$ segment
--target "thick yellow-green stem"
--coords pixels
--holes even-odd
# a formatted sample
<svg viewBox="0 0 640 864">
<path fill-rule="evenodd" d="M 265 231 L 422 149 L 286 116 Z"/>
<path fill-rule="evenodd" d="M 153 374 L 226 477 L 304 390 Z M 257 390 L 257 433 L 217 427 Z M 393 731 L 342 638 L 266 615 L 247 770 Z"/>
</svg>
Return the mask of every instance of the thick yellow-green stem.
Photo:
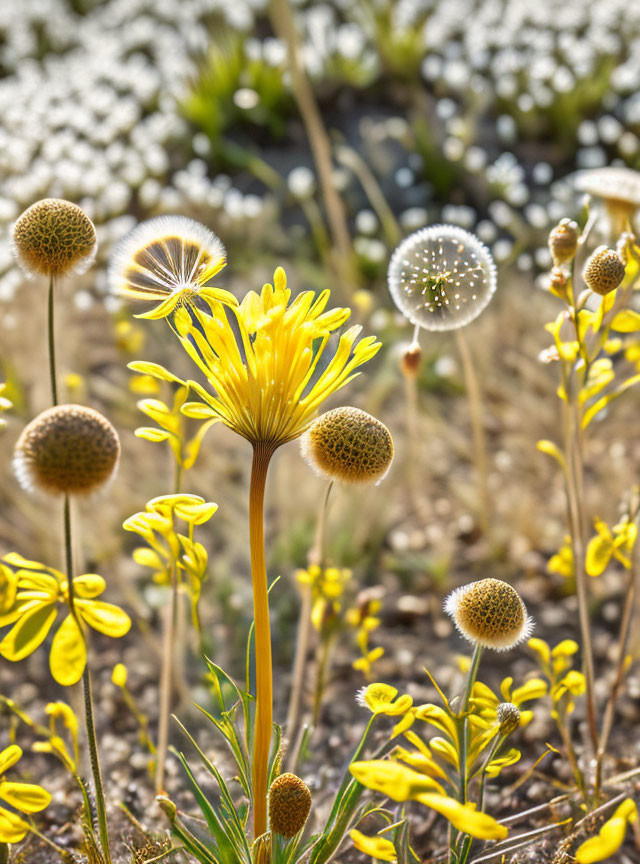
<svg viewBox="0 0 640 864">
<path fill-rule="evenodd" d="M 254 607 L 255 637 L 256 707 L 252 772 L 254 838 L 266 832 L 267 820 L 268 769 L 272 730 L 273 698 L 271 644 L 267 579 L 264 540 L 264 496 L 268 467 L 275 448 L 271 444 L 255 443 L 253 451 L 249 508 L 251 564 Z"/>
</svg>

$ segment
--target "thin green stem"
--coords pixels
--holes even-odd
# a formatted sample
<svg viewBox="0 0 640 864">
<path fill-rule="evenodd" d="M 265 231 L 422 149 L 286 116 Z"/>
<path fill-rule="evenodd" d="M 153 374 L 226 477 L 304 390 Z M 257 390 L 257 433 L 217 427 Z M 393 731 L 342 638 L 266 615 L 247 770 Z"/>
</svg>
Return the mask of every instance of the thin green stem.
<svg viewBox="0 0 640 864">
<path fill-rule="evenodd" d="M 55 407 L 58 403 L 57 377 L 56 366 L 55 343 L 54 299 L 54 278 L 52 273 L 49 278 L 48 303 L 48 342 L 49 364 L 52 401 Z"/>
<path fill-rule="evenodd" d="M 462 328 L 455 330 L 457 346 L 461 357 L 465 387 L 468 398 L 472 430 L 473 448 L 473 458 L 478 488 L 478 510 L 481 530 L 485 535 L 488 531 L 490 523 L 490 501 L 488 485 L 487 451 L 483 415 L 482 395 L 471 352 Z"/>
<path fill-rule="evenodd" d="M 316 680 L 314 692 L 314 697 L 312 717 L 312 727 L 317 727 L 320 715 L 321 706 L 326 684 L 327 676 L 333 643 L 333 636 L 330 635 L 322 639 L 320 653 L 316 671 Z"/>
<path fill-rule="evenodd" d="M 163 655 L 160 692 L 160 701 L 158 739 L 155 778 L 156 794 L 165 794 L 164 787 L 164 781 L 165 767 L 168 748 L 170 715 L 171 711 L 173 654 L 175 646 L 176 621 L 178 609 L 178 588 L 177 577 L 174 566 L 171 573 L 172 585 L 170 604 L 165 611 L 166 616 L 165 629 L 163 640 Z"/>
<path fill-rule="evenodd" d="M 91 677 L 89 667 L 89 644 L 75 608 L 75 596 L 73 582 L 73 560 L 70 503 L 69 495 L 65 495 L 64 502 L 64 533 L 66 568 L 70 611 L 76 622 L 86 646 L 87 657 L 82 679 L 83 685 L 87 739 L 96 797 L 96 806 L 101 847 L 107 864 L 111 864 L 111 860 L 107 820 L 106 804 L 101 774 L 93 708 Z"/>
<path fill-rule="evenodd" d="M 459 714 L 461 727 L 460 751 L 459 756 L 460 764 L 459 768 L 460 774 L 460 797 L 461 803 L 465 804 L 467 800 L 468 773 L 467 768 L 468 730 L 468 719 L 466 715 L 469 709 L 469 704 L 474 683 L 476 679 L 480 660 L 483 649 L 481 645 L 476 643 L 472 657 L 465 688 L 462 699 L 461 708 Z"/>
</svg>

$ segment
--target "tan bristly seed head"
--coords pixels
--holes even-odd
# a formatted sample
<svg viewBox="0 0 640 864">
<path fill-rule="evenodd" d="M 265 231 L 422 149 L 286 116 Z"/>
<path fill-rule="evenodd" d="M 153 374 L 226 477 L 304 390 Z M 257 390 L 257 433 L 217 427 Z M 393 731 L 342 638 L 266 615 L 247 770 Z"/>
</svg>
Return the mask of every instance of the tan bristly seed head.
<svg viewBox="0 0 640 864">
<path fill-rule="evenodd" d="M 299 777 L 291 773 L 284 773 L 275 779 L 269 790 L 268 804 L 269 820 L 271 831 L 286 838 L 294 837 L 304 826 L 309 815 L 311 804 L 311 794 L 309 788 Z"/>
<path fill-rule="evenodd" d="M 564 218 L 558 225 L 554 227 L 550 233 L 548 241 L 549 248 L 553 259 L 554 265 L 558 266 L 570 260 L 574 257 L 578 246 L 579 236 L 579 229 L 576 221 Z"/>
<path fill-rule="evenodd" d="M 392 437 L 386 426 L 374 417 L 359 409 L 351 407 L 340 407 L 325 413 L 313 421 L 301 438 L 301 453 L 315 471 L 332 479 L 351 484 L 377 483 L 384 478 L 393 460 L 394 450 Z"/>
<path fill-rule="evenodd" d="M 583 278 L 588 288 L 598 294 L 603 296 L 618 288 L 625 275 L 625 264 L 618 252 L 605 246 L 597 248 L 587 261 L 583 273 Z"/>
<path fill-rule="evenodd" d="M 38 201 L 26 210 L 13 225 L 11 234 L 12 248 L 21 267 L 28 276 L 39 274 L 56 277 L 63 276 L 72 270 L 83 273 L 93 261 L 97 247 L 96 233 L 93 224 L 81 208 L 69 201 L 51 198 Z"/>
<path fill-rule="evenodd" d="M 499 723 L 499 735 L 506 736 L 511 734 L 519 728 L 521 713 L 517 706 L 509 702 L 498 704 L 497 711 L 497 719 Z"/>
<path fill-rule="evenodd" d="M 453 619 L 458 630 L 467 640 L 477 645 L 499 651 L 507 650 L 530 636 L 533 624 L 519 595 L 511 585 L 498 579 L 487 578 L 456 589 L 446 599 L 444 609 Z"/>
<path fill-rule="evenodd" d="M 97 491 L 109 481 L 118 463 L 120 448 L 117 432 L 105 417 L 93 409 L 78 405 L 60 405 L 44 411 L 24 429 L 16 445 L 14 455 L 14 468 L 19 481 L 23 487 L 52 494 L 87 495 Z"/>
</svg>

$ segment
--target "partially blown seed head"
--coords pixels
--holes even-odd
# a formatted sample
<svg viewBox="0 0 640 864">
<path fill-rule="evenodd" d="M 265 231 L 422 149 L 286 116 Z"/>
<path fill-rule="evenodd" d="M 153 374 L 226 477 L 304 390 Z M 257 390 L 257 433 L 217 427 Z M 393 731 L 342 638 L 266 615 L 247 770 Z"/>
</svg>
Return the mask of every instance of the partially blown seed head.
<svg viewBox="0 0 640 864">
<path fill-rule="evenodd" d="M 389 289 L 396 306 L 411 322 L 429 330 L 435 331 L 457 329 L 474 320 L 486 307 L 496 289 L 496 269 L 490 252 L 476 236 L 453 225 L 435 225 L 413 233 L 398 246 L 391 259 L 388 274 Z"/>
<path fill-rule="evenodd" d="M 499 723 L 499 735 L 504 736 L 512 734 L 519 727 L 521 714 L 517 706 L 508 702 L 498 704 L 497 711 L 497 719 Z"/>
<path fill-rule="evenodd" d="M 583 273 L 583 277 L 587 286 L 596 293 L 603 296 L 616 289 L 620 285 L 625 274 L 625 264 L 618 252 L 605 246 L 599 246 L 587 261 Z"/>
<path fill-rule="evenodd" d="M 24 212 L 13 225 L 11 233 L 12 249 L 23 271 L 29 276 L 40 274 L 56 277 L 62 276 L 73 270 L 79 273 L 84 272 L 93 261 L 97 248 L 96 232 L 93 224 L 80 207 L 68 201 L 60 199 L 44 199 L 35 203 Z"/>
<path fill-rule="evenodd" d="M 394 453 L 393 441 L 390 432 L 384 424 L 364 411 L 351 407 L 340 407 L 327 412 L 316 419 L 301 437 L 301 453 L 313 469 L 329 478 L 352 484 L 379 482 L 386 474 L 391 464 Z"/>
<path fill-rule="evenodd" d="M 453 619 L 458 630 L 467 640 L 478 645 L 500 651 L 509 649 L 528 637 L 532 631 L 533 623 L 520 596 L 511 585 L 500 580 L 487 578 L 456 589 L 446 599 L 444 609 Z"/>
<path fill-rule="evenodd" d="M 574 256 L 578 247 L 579 233 L 578 224 L 574 221 L 569 219 L 562 219 L 560 223 L 552 229 L 549 236 L 548 243 L 555 267 L 571 260 Z"/>
<path fill-rule="evenodd" d="M 286 838 L 290 838 L 296 835 L 303 827 L 308 817 L 311 806 L 311 793 L 306 784 L 293 773 L 284 773 L 274 780 L 269 790 L 269 813 L 270 827 L 272 831 Z"/>
<path fill-rule="evenodd" d="M 15 471 L 19 481 L 25 488 L 38 490 L 51 494 L 87 495 L 96 491 L 110 479 L 117 465 L 120 448 L 117 432 L 112 425 L 104 416 L 92 409 L 83 406 L 70 404 L 57 406 L 47 410 L 34 419 L 24 430 L 15 447 L 14 460 Z"/>
</svg>

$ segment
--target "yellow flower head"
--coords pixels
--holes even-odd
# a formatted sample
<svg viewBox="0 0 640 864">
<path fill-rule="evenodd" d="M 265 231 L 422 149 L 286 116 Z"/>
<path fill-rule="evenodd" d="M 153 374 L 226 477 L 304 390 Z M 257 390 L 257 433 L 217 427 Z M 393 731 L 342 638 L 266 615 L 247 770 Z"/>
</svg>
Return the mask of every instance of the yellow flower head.
<svg viewBox="0 0 640 864">
<path fill-rule="evenodd" d="M 327 289 L 317 296 L 311 291 L 301 292 L 292 302 L 284 270 L 280 267 L 275 271 L 273 284 L 266 284 L 260 294 L 249 291 L 237 309 L 212 304 L 210 314 L 196 308 L 179 310 L 173 322 L 183 347 L 208 380 L 212 393 L 193 381 L 189 382 L 202 401 L 185 405 L 182 411 L 189 416 L 204 419 L 215 418 L 254 444 L 267 445 L 273 449 L 301 435 L 323 402 L 355 377 L 357 369 L 376 354 L 380 346 L 373 336 L 359 340 L 360 326 L 351 327 L 341 334 L 331 357 L 326 350 L 332 334 L 343 326 L 351 310 L 342 308 L 325 311 L 331 293 Z"/>
<path fill-rule="evenodd" d="M 206 285 L 226 265 L 226 251 L 220 239 L 202 224 L 182 216 L 162 216 L 143 222 L 121 241 L 110 262 L 109 279 L 113 292 L 136 299 L 161 301 L 153 309 L 136 317 L 157 319 L 167 317 L 181 304 L 194 304 L 198 298 L 210 302 L 236 305 L 237 301 L 229 292 Z"/>
<path fill-rule="evenodd" d="M 0 805 L 0 843 L 15 843 L 23 839 L 30 829 L 29 824 L 18 816 L 15 810 L 28 814 L 39 812 L 47 807 L 51 800 L 51 795 L 38 785 L 33 784 L 10 782 L 3 775 L 18 762 L 22 755 L 22 749 L 14 744 L 0 752 L 0 800 L 15 809 L 9 811 Z"/>
<path fill-rule="evenodd" d="M 86 574 L 73 578 L 75 618 L 71 612 L 68 581 L 66 576 L 56 570 L 13 554 L 4 557 L 4 562 L 16 570 L 17 590 L 13 607 L 0 617 L 0 627 L 13 625 L 0 643 L 0 655 L 11 661 L 19 661 L 33 653 L 46 638 L 58 616 L 60 606 L 67 613 L 52 640 L 50 654 L 50 670 L 55 680 L 65 687 L 79 682 L 85 667 L 87 656 L 85 638 L 81 628 L 87 625 L 114 638 L 124 636 L 132 625 L 129 616 L 117 606 L 95 599 L 105 591 L 106 583 L 100 575 Z"/>
<path fill-rule="evenodd" d="M 464 586 L 453 591 L 446 599 L 445 610 L 453 619 L 456 626 L 462 635 L 471 642 L 499 651 L 507 650 L 530 636 L 533 623 L 520 596 L 511 585 L 500 580 L 488 578 Z"/>
</svg>

